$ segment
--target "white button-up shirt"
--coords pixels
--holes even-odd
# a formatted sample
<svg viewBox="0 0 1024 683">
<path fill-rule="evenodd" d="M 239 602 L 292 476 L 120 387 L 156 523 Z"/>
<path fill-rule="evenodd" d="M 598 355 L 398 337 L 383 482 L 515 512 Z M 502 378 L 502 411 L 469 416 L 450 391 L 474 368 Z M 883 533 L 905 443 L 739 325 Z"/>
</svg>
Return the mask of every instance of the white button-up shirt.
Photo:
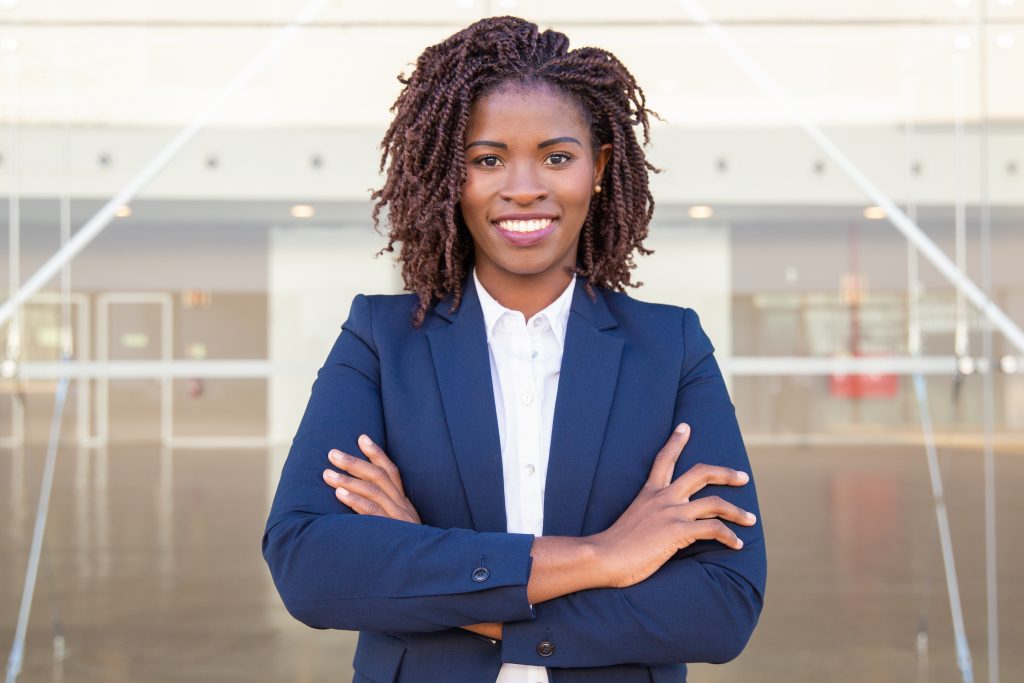
<svg viewBox="0 0 1024 683">
<path fill-rule="evenodd" d="M 496 408 L 503 467 L 505 509 L 508 532 L 542 535 L 544 494 L 555 404 L 564 344 L 576 275 L 556 300 L 526 321 L 521 312 L 506 308 L 491 296 L 481 284 L 474 268 L 473 277 L 483 314 L 489 349 L 491 376 Z M 545 667 L 506 663 L 502 665 L 496 683 L 549 683 Z"/>
</svg>

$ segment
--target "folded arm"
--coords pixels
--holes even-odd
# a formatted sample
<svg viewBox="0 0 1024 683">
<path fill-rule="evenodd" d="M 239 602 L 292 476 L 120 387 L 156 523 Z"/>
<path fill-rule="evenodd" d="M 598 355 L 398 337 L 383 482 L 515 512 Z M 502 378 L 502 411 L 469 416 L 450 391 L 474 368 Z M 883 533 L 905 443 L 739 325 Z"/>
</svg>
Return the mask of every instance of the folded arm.
<svg viewBox="0 0 1024 683">
<path fill-rule="evenodd" d="M 359 454 L 355 439 L 364 432 L 380 443 L 385 443 L 378 360 L 371 334 L 369 301 L 360 294 L 353 302 L 350 315 L 314 384 L 311 397 L 285 463 L 261 545 L 276 586 L 290 614 L 312 627 L 383 631 L 431 631 L 480 622 L 531 619 L 534 613 L 527 598 L 527 583 L 530 574 L 532 535 L 483 532 L 466 529 L 443 529 L 376 516 L 360 515 L 340 504 L 321 476 L 332 447 Z"/>
<path fill-rule="evenodd" d="M 742 550 L 731 549 L 716 541 L 699 541 L 679 552 L 646 580 L 625 588 L 601 588 L 574 593 L 535 605 L 535 619 L 506 622 L 502 628 L 502 658 L 506 662 L 556 667 L 600 666 L 627 663 L 654 664 L 727 661 L 739 655 L 752 633 L 762 608 L 766 576 L 766 556 L 761 521 L 750 527 L 727 523 L 743 541 Z M 697 462 L 718 465 L 744 472 L 751 471 L 734 410 L 713 353 L 713 348 L 692 310 L 684 313 L 683 333 L 685 353 L 675 407 L 674 423 L 688 422 L 692 433 L 674 472 L 677 477 Z M 692 498 L 714 495 L 760 517 L 753 479 L 745 486 L 709 486 Z M 555 644 L 555 651 L 547 657 L 537 653 L 541 640 Z"/>
</svg>

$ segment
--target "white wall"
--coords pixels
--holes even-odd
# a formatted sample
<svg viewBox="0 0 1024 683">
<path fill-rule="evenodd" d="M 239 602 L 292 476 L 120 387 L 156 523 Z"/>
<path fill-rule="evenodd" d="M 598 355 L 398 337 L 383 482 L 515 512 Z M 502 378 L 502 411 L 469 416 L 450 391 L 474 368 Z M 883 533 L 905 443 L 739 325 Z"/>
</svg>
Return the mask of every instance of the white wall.
<svg viewBox="0 0 1024 683">
<path fill-rule="evenodd" d="M 694 309 L 700 317 L 701 323 L 716 349 L 715 354 L 720 364 L 731 355 L 732 343 L 731 298 L 731 258 L 730 227 L 718 223 L 693 227 L 673 226 L 662 224 L 653 226 L 645 245 L 656 252 L 652 255 L 637 257 L 633 280 L 645 282 L 641 288 L 627 291 L 632 297 L 646 301 L 671 304 Z"/>
<path fill-rule="evenodd" d="M 268 252 L 268 359 L 272 362 L 295 367 L 293 372 L 272 377 L 269 384 L 268 431 L 274 441 L 286 443 L 293 438 L 310 394 L 311 385 L 338 335 L 355 294 L 388 294 L 401 292 L 400 272 L 387 253 L 374 260 L 373 256 L 386 242 L 371 229 L 311 227 L 275 227 L 271 229 Z"/>
</svg>

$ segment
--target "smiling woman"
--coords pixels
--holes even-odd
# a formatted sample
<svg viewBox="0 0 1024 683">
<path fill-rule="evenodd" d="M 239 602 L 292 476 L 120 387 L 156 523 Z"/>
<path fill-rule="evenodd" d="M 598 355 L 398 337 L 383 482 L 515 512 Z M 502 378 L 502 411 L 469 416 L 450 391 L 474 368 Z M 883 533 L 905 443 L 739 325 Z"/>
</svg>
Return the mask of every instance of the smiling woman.
<svg viewBox="0 0 1024 683">
<path fill-rule="evenodd" d="M 654 171 L 632 129 L 639 126 L 648 142 L 650 112 L 646 107 L 643 91 L 623 64 L 611 52 L 590 46 L 570 50 L 567 36 L 512 17 L 484 19 L 423 52 L 392 109 L 397 113 L 383 140 L 381 170 L 387 169 L 387 183 L 373 194 L 375 223 L 386 207 L 390 226 L 388 252 L 401 242 L 400 260 L 406 288 L 420 296 L 413 322 L 418 325 L 433 302 L 451 295 L 454 308 L 462 301 L 463 285 L 485 224 L 492 233 L 495 218 L 552 213 L 556 198 L 545 209 L 537 209 L 537 192 L 565 192 L 571 215 L 557 216 L 551 234 L 564 231 L 554 240 L 568 248 L 578 237 L 579 255 L 570 254 L 533 283 L 546 285 L 537 300 L 551 302 L 573 273 L 586 276 L 585 291 L 593 299 L 595 285 L 621 291 L 632 284 L 633 253 L 650 254 L 642 245 L 654 208 L 647 172 Z M 530 254 L 526 268 L 537 267 L 544 258 Z M 540 243 L 523 238 L 511 244 L 525 247 Z M 510 225 L 517 236 L 527 228 Z M 551 257 L 554 246 L 541 249 Z M 488 237 L 492 244 L 502 232 Z M 482 281 L 496 277 L 493 270 Z"/>
<path fill-rule="evenodd" d="M 581 231 L 589 211 L 592 196 L 600 190 L 603 173 L 613 145 L 593 143 L 587 117 L 574 98 L 541 81 L 533 84 L 507 83 L 478 99 L 472 108 L 466 134 L 466 180 L 461 193 L 461 213 L 473 241 L 477 276 L 489 291 L 515 291 L 529 285 L 533 307 L 526 302 L 523 312 L 528 318 L 556 298 L 564 288 L 576 264 Z"/>
<path fill-rule="evenodd" d="M 624 293 L 653 212 L 647 162 L 633 129 L 649 125 L 642 91 L 616 57 L 595 47 L 570 50 L 567 37 L 514 17 L 484 19 L 423 52 L 395 105 L 395 118 L 383 141 L 387 183 L 376 194 L 375 221 L 387 207 L 391 251 L 398 242 L 407 295 L 358 295 L 317 380 L 282 474 L 263 539 L 264 555 L 288 611 L 310 626 L 361 631 L 353 664 L 357 683 L 482 682 L 512 683 L 677 682 L 685 680 L 686 661 L 727 661 L 742 651 L 760 615 L 767 567 L 755 491 L 738 423 L 709 342 L 693 310 L 636 301 Z"/>
</svg>

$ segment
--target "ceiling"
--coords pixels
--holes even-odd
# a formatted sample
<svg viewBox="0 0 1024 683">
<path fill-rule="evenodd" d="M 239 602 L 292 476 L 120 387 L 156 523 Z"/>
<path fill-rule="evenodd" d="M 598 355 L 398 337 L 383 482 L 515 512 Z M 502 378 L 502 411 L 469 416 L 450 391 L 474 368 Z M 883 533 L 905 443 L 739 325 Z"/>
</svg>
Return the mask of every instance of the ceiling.
<svg viewBox="0 0 1024 683">
<path fill-rule="evenodd" d="M 788 116 L 746 78 L 676 0 L 622 3 L 567 0 L 385 0 L 372 3 L 333 0 L 270 65 L 211 122 L 218 126 L 384 126 L 399 85 L 395 77 L 412 63 L 422 49 L 484 15 L 514 13 L 567 32 L 574 45 L 598 45 L 612 50 L 629 66 L 668 126 L 757 126 L 789 124 Z M 947 123 L 959 115 L 968 121 L 1024 122 L 1024 89 L 1017 86 L 1024 67 L 1024 0 L 863 0 L 854 4 L 812 0 L 706 0 L 703 8 L 818 122 L 824 125 L 870 125 Z M 0 110 L 4 120 L 36 125 L 115 126 L 185 124 L 307 4 L 306 0 L 0 0 Z"/>
</svg>

